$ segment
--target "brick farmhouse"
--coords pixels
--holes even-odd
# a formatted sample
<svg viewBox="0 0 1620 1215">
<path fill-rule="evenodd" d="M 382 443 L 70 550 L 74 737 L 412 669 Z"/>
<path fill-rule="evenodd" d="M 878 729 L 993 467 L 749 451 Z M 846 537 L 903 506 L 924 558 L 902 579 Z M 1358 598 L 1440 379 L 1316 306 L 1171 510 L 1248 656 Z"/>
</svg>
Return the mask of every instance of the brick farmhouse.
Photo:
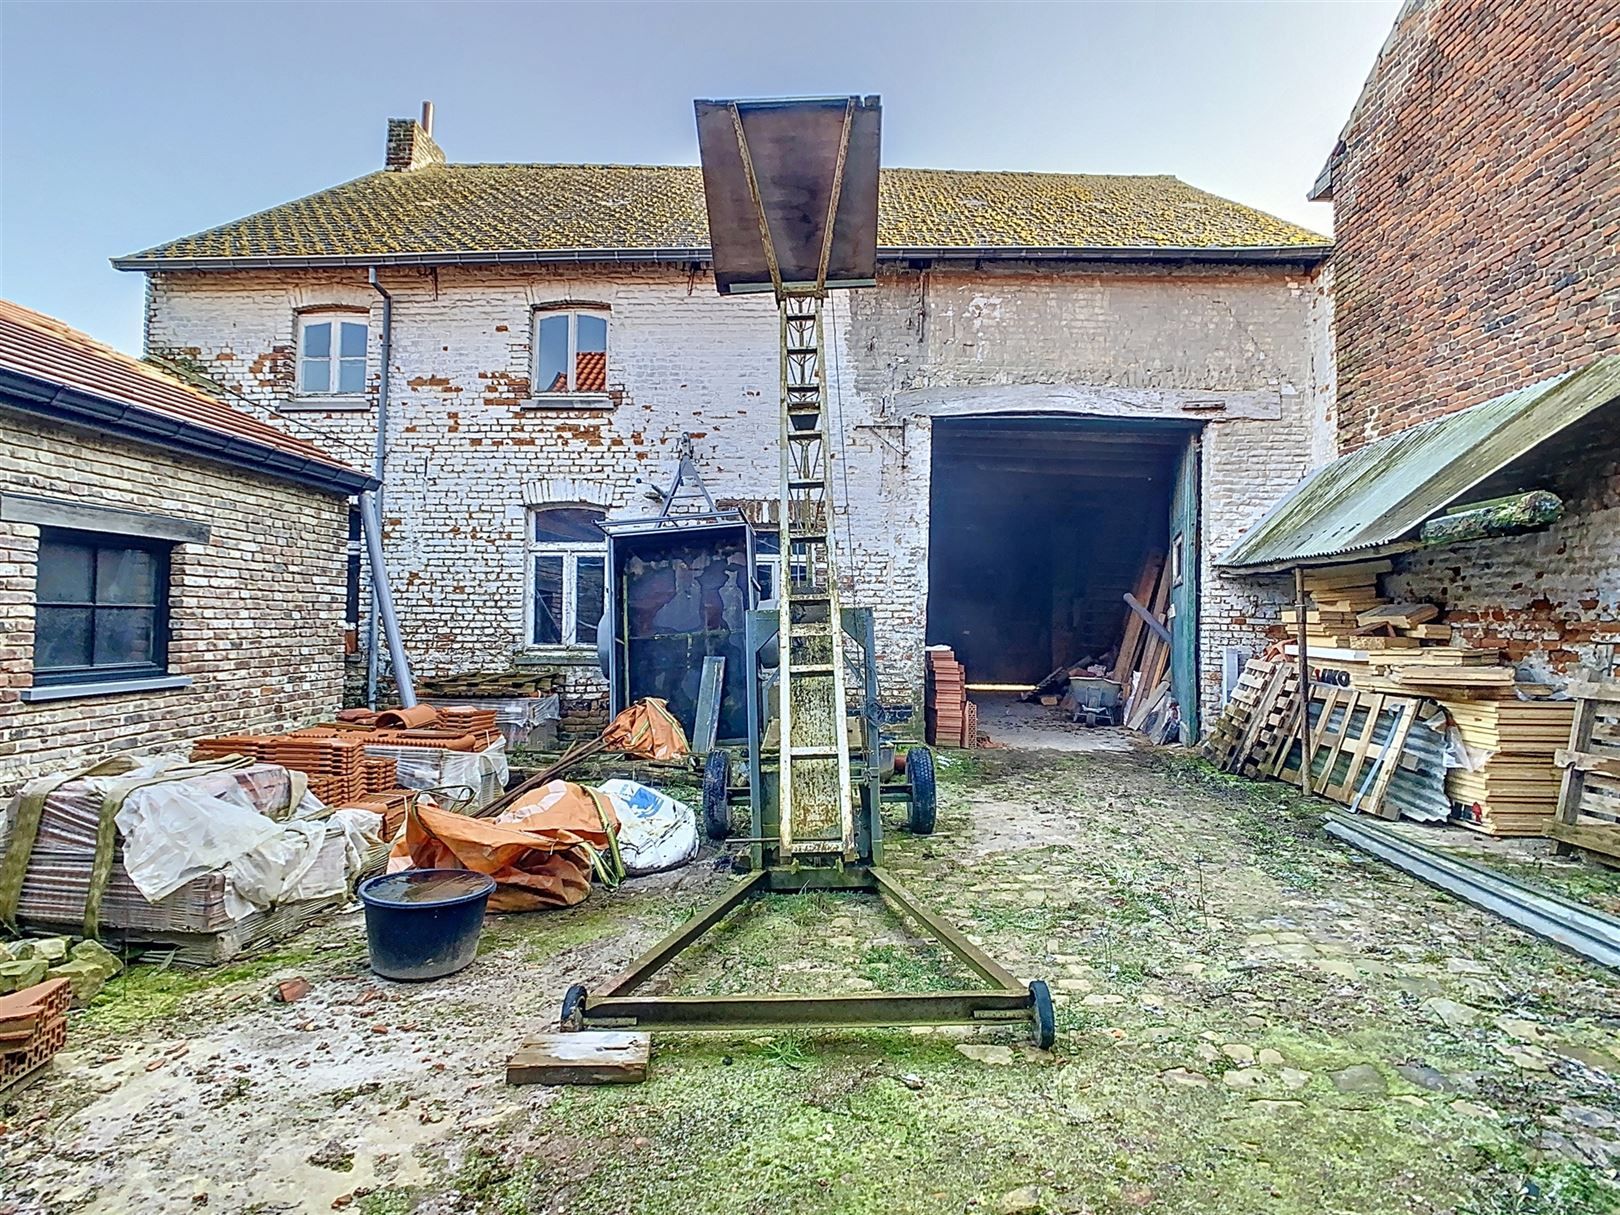
<svg viewBox="0 0 1620 1215">
<path fill-rule="evenodd" d="M 875 609 L 884 698 L 917 705 L 925 642 L 954 645 L 975 680 L 1027 682 L 1118 639 L 1123 603 L 1149 550 L 1178 553 L 1185 585 L 1175 604 L 1197 651 L 1175 688 L 1187 716 L 1218 703 L 1223 650 L 1255 647 L 1278 621 L 1287 581 L 1229 578 L 1210 561 L 1333 447 L 1324 423 L 1332 395 L 1324 237 L 1167 178 L 889 169 L 880 183 L 879 286 L 835 295 L 829 310 L 829 393 L 842 428 L 835 450 L 836 529 L 846 602 Z M 696 167 L 450 164 L 421 123 L 390 122 L 385 169 L 304 199 L 116 261 L 148 276 L 147 353 L 216 383 L 235 405 L 358 462 L 381 446 L 388 571 L 412 662 L 427 675 L 504 669 L 515 663 L 561 667 L 577 696 L 601 687 L 593 643 L 602 572 L 596 519 L 647 514 L 687 434 L 711 492 L 764 521 L 777 494 L 776 312 L 768 299 L 720 297 L 711 283 L 702 181 Z"/>
</svg>

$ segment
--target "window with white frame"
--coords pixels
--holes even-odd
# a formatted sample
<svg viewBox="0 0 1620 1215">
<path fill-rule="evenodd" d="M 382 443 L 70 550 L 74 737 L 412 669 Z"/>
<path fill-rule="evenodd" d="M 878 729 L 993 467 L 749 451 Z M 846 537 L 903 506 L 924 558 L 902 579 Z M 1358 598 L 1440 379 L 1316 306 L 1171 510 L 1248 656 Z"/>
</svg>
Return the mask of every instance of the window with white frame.
<svg viewBox="0 0 1620 1215">
<path fill-rule="evenodd" d="M 600 527 L 605 515 L 600 509 L 572 506 L 533 508 L 530 519 L 530 558 L 532 589 L 530 641 L 533 645 L 595 647 L 605 599 L 606 538 Z"/>
<path fill-rule="evenodd" d="M 297 390 L 299 395 L 357 395 L 365 392 L 368 333 L 368 317 L 360 312 L 327 311 L 302 313 L 298 319 L 297 346 Z"/>
<path fill-rule="evenodd" d="M 607 394 L 608 313 L 604 310 L 560 309 L 540 309 L 535 312 L 533 339 L 534 359 L 534 391 L 537 396 L 564 394 Z"/>
</svg>

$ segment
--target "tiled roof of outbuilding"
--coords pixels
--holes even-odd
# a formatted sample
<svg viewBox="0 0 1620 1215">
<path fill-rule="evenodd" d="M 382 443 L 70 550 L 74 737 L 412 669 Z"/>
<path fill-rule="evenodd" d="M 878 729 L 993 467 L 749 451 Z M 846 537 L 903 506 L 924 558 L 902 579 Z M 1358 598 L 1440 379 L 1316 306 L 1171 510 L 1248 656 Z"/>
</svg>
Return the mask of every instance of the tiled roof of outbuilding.
<svg viewBox="0 0 1620 1215">
<path fill-rule="evenodd" d="M 243 446 L 275 454 L 257 461 L 268 473 L 284 472 L 300 480 L 314 479 L 353 491 L 362 488 L 370 479 L 305 440 L 293 437 L 246 413 L 234 409 L 206 393 L 94 339 L 56 319 L 6 300 L 0 300 L 0 387 L 5 373 L 14 373 L 16 385 L 35 385 L 28 398 L 49 407 L 49 398 L 67 389 L 101 403 L 97 410 L 116 431 L 116 416 L 131 409 L 148 419 L 141 429 L 152 436 L 189 434 L 186 449 L 206 456 L 211 448 L 222 457 L 245 453 Z"/>
<path fill-rule="evenodd" d="M 123 269 L 146 269 L 200 262 L 342 259 L 501 260 L 498 255 L 575 255 L 596 251 L 634 260 L 635 254 L 706 254 L 709 243 L 701 172 L 693 166 L 560 165 L 436 165 L 409 171 L 383 171 L 115 261 Z M 885 169 L 880 178 L 879 251 L 969 250 L 1156 251 L 1296 251 L 1304 260 L 1326 255 L 1328 237 L 1190 186 L 1173 177 Z"/>
</svg>

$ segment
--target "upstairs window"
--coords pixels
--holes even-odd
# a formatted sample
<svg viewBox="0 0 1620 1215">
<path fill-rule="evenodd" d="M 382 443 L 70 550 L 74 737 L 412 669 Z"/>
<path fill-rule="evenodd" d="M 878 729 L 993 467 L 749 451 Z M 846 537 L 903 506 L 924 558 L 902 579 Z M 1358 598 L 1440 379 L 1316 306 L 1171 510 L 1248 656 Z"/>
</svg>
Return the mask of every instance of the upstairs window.
<svg viewBox="0 0 1620 1215">
<path fill-rule="evenodd" d="M 535 313 L 533 345 L 535 353 L 534 389 L 537 396 L 573 393 L 603 395 L 607 390 L 607 356 L 608 318 L 605 311 L 556 311 L 542 310 Z"/>
<path fill-rule="evenodd" d="M 166 673 L 168 633 L 168 588 L 171 545 L 165 542 L 41 527 L 35 613 L 34 684 L 40 686 L 131 679 Z"/>
<path fill-rule="evenodd" d="M 305 396 L 328 395 L 359 395 L 365 391 L 368 332 L 368 322 L 364 314 L 351 312 L 314 312 L 300 315 L 298 327 L 298 393 Z"/>
<path fill-rule="evenodd" d="M 596 647 L 598 626 L 604 611 L 606 538 L 600 526 L 606 514 L 601 510 L 583 507 L 561 506 L 534 509 L 531 514 L 530 551 L 533 585 L 532 622 L 530 640 L 533 645 Z"/>
</svg>

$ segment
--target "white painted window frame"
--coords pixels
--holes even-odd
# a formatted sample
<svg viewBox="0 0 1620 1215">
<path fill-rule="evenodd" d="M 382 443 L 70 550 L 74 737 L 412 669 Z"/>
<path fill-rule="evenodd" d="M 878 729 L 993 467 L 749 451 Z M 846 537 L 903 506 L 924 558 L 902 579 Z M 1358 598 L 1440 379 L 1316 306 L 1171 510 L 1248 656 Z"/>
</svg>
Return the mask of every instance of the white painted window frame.
<svg viewBox="0 0 1620 1215">
<path fill-rule="evenodd" d="M 576 389 L 578 342 L 578 318 L 583 315 L 603 319 L 607 333 L 604 345 L 604 363 L 610 359 L 613 342 L 613 323 L 611 310 L 606 307 L 574 306 L 553 308 L 541 306 L 534 309 L 530 329 L 530 378 L 533 388 L 532 401 L 538 404 L 552 405 L 567 404 L 576 407 L 602 407 L 612 404 L 607 392 L 581 392 Z M 540 326 L 546 320 L 557 317 L 567 317 L 567 342 L 566 365 L 568 389 L 562 392 L 540 391 Z"/>
<path fill-rule="evenodd" d="M 582 542 L 541 541 L 534 538 L 535 518 L 549 509 L 564 508 L 606 512 L 600 507 L 588 504 L 553 503 L 527 509 L 525 522 L 527 539 L 525 567 L 526 597 L 524 644 L 529 648 L 554 652 L 564 650 L 580 653 L 595 653 L 597 647 L 593 642 L 575 642 L 578 620 L 578 561 L 581 556 L 600 558 L 606 564 L 607 542 Z M 537 642 L 535 638 L 539 599 L 535 567 L 537 557 L 560 556 L 563 564 L 561 642 Z"/>
<path fill-rule="evenodd" d="M 365 380 L 369 365 L 370 339 L 370 313 L 352 309 L 328 308 L 308 310 L 298 313 L 296 319 L 294 368 L 294 397 L 304 401 L 365 401 Z M 328 324 L 332 326 L 330 353 L 326 360 L 329 364 L 328 389 L 324 391 L 306 391 L 303 386 L 303 365 L 305 361 L 305 335 L 309 325 Z M 342 327 L 345 323 L 361 327 L 365 333 L 364 352 L 360 359 L 362 370 L 362 388 L 358 391 L 341 391 L 337 386 L 341 381 L 341 362 L 348 361 L 341 356 Z"/>
</svg>

